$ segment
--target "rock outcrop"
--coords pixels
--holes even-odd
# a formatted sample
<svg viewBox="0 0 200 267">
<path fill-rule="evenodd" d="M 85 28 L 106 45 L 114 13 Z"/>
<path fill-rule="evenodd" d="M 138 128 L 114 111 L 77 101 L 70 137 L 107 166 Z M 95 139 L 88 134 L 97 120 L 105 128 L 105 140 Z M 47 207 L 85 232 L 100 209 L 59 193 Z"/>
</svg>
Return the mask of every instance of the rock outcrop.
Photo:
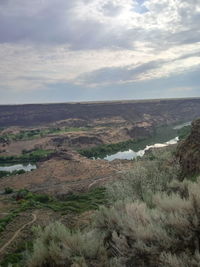
<svg viewBox="0 0 200 267">
<path fill-rule="evenodd" d="M 151 125 L 153 124 L 146 122 L 142 122 L 144 123 L 138 123 L 134 125 L 134 126 L 129 129 L 127 129 L 127 133 L 130 137 L 134 139 L 138 139 L 145 138 L 153 136 L 154 133 L 155 135 L 155 128 Z"/>
<path fill-rule="evenodd" d="M 195 175 L 200 174 L 200 118 L 192 123 L 192 127 L 191 134 L 183 141 L 181 143 L 178 147 L 177 154 L 177 156 L 180 162 L 182 171 L 182 177 L 184 177 L 190 175 Z"/>
</svg>

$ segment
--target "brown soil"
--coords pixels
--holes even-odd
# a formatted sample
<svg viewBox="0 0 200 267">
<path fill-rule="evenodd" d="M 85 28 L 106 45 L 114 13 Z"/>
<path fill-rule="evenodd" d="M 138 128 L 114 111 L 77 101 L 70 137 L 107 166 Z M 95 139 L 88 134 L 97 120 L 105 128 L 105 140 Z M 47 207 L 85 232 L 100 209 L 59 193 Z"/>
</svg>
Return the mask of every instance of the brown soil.
<svg viewBox="0 0 200 267">
<path fill-rule="evenodd" d="M 42 163 L 39 166 L 39 168 L 29 173 L 8 177 L 5 179 L 0 179 L 0 188 L 11 187 L 15 189 L 27 188 L 28 189 L 35 192 L 40 192 L 54 194 L 60 194 L 68 192 L 72 190 L 82 191 L 95 184 L 96 186 L 105 181 L 117 175 L 124 169 L 129 169 L 134 163 L 130 161 L 116 161 L 110 162 L 103 160 L 92 160 L 76 155 L 76 159 L 69 160 L 65 160 L 57 158 L 52 159 Z"/>
<path fill-rule="evenodd" d="M 21 154 L 24 149 L 28 150 L 32 150 L 33 149 L 42 147 L 51 139 L 48 137 L 44 138 L 36 139 L 21 141 L 10 142 L 12 143 L 5 145 L 4 145 L 0 143 L 0 151 L 4 151 L 3 150 L 6 152 L 2 152 L 1 155 L 3 156 L 16 155 Z"/>
</svg>

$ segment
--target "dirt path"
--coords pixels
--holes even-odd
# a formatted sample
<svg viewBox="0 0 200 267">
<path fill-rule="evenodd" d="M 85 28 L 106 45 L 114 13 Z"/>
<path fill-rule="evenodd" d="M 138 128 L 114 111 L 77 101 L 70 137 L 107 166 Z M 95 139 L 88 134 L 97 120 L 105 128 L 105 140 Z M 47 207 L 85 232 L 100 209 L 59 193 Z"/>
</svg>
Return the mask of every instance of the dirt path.
<svg viewBox="0 0 200 267">
<path fill-rule="evenodd" d="M 17 230 L 11 239 L 6 242 L 6 244 L 4 244 L 4 246 L 0 248 L 0 254 L 2 254 L 5 249 L 12 243 L 23 229 L 27 226 L 34 223 L 35 222 L 37 218 L 36 214 L 32 214 L 33 218 L 31 221 L 23 225 L 21 228 Z"/>
<path fill-rule="evenodd" d="M 93 186 L 97 184 L 101 181 L 106 181 L 104 180 L 108 179 L 108 177 L 103 177 L 105 178 L 98 179 L 89 184 L 88 189 L 89 189 Z"/>
</svg>

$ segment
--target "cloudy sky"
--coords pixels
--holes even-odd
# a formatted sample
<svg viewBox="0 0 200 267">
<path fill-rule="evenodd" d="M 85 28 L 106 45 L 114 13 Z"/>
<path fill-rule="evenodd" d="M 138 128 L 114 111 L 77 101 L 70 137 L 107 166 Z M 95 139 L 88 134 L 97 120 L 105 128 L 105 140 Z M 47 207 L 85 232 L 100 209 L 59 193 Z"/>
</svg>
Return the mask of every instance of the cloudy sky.
<svg viewBox="0 0 200 267">
<path fill-rule="evenodd" d="M 0 104 L 15 103 L 58 102 L 130 99 L 185 97 L 200 97 L 200 0 L 0 0 Z"/>
</svg>

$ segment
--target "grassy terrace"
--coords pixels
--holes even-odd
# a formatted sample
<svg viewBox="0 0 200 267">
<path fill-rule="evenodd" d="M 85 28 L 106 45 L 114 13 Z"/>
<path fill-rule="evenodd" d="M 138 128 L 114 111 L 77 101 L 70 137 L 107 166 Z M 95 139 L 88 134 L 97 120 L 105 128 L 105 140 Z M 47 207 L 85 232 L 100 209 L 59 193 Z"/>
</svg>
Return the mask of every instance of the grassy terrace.
<svg viewBox="0 0 200 267">
<path fill-rule="evenodd" d="M 96 188 L 86 193 L 65 195 L 67 196 L 62 201 L 56 198 L 54 198 L 44 194 L 36 194 L 32 193 L 25 189 L 19 190 L 16 194 L 16 198 L 20 201 L 22 209 L 26 209 L 30 207 L 43 208 L 49 208 L 57 212 L 61 212 L 66 213 L 70 212 L 77 213 L 81 213 L 88 210 L 92 210 L 96 209 L 101 205 L 106 204 L 105 189 L 103 188 Z"/>
<path fill-rule="evenodd" d="M 156 143 L 160 143 L 168 141 L 171 139 L 175 138 L 176 136 L 180 136 L 180 140 L 186 138 L 189 134 L 191 130 L 191 126 L 186 126 L 179 130 L 173 129 L 173 126 L 161 126 L 156 129 L 155 134 L 151 137 L 150 137 L 143 139 L 139 139 L 135 140 L 131 139 L 127 141 L 111 144 L 105 144 L 91 148 L 78 150 L 79 153 L 84 156 L 90 158 L 103 158 L 107 156 L 107 155 L 111 155 L 120 151 L 125 151 L 131 149 L 135 151 L 138 151 L 145 148 L 148 145 L 152 145 Z"/>
<path fill-rule="evenodd" d="M 105 205 L 107 202 L 105 194 L 105 190 L 102 186 L 101 188 L 96 188 L 86 193 L 66 195 L 65 199 L 61 201 L 57 199 L 44 194 L 37 194 L 30 192 L 26 189 L 22 189 L 14 193 L 15 195 L 13 201 L 19 203 L 19 207 L 11 212 L 6 216 L 0 220 L 0 233 L 5 229 L 6 225 L 10 222 L 23 211 L 36 208 L 48 208 L 53 210 L 57 212 L 62 212 L 63 214 L 71 212 L 77 214 L 90 210 L 95 210 L 101 205 Z M 13 192 L 12 188 L 9 189 L 11 194 Z M 7 187 L 5 190 L 5 195 L 7 192 Z"/>
<path fill-rule="evenodd" d="M 25 163 L 33 163 L 47 159 L 53 152 L 53 150 L 45 150 L 39 149 L 31 152 L 27 152 L 22 154 L 18 156 L 0 156 L 0 165 L 12 164 Z"/>
<path fill-rule="evenodd" d="M 51 134 L 58 134 L 68 132 L 89 131 L 88 130 L 91 128 L 87 127 L 66 127 L 62 128 L 58 128 L 40 129 L 31 130 L 23 131 L 18 132 L 20 133 L 14 134 L 5 134 L 1 136 L 0 137 L 1 142 L 13 141 L 17 141 L 30 140 L 39 138 L 47 136 Z"/>
</svg>

